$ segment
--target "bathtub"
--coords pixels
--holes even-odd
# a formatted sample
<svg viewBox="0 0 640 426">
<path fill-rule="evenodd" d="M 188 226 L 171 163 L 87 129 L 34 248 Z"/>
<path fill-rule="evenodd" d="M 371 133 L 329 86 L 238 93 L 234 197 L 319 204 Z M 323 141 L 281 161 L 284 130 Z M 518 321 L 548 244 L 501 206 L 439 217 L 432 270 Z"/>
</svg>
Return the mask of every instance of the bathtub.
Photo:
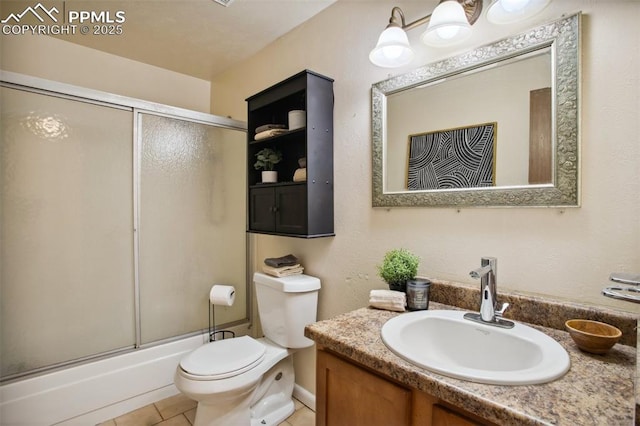
<svg viewBox="0 0 640 426">
<path fill-rule="evenodd" d="M 208 341 L 208 332 L 199 335 L 64 369 L 0 386 L 0 425 L 38 426 L 42 425 L 77 426 L 95 425 L 179 393 L 173 382 L 173 375 L 182 356 Z M 293 396 L 315 412 L 315 394 L 295 383 Z M 253 334 L 249 323 L 228 328 L 238 336 Z"/>
<path fill-rule="evenodd" d="M 88 425 L 100 423 L 141 407 L 179 393 L 173 384 L 173 374 L 182 356 L 206 342 L 207 333 L 93 362 L 72 367 L 0 386 L 0 425 Z"/>
</svg>

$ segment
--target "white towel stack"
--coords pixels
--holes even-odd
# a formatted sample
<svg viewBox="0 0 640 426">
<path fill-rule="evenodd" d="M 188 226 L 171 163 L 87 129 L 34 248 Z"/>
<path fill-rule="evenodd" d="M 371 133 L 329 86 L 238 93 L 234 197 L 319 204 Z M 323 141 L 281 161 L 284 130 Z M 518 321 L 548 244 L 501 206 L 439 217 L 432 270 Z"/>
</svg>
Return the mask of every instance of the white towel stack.
<svg viewBox="0 0 640 426">
<path fill-rule="evenodd" d="M 280 124 L 266 124 L 260 126 L 255 129 L 255 140 L 257 141 L 263 139 L 272 137 L 288 132 L 286 125 Z"/>
<path fill-rule="evenodd" d="M 391 311 L 404 312 L 406 304 L 406 294 L 403 292 L 388 290 L 371 290 L 370 293 L 369 305 L 375 308 L 389 310 Z"/>
<path fill-rule="evenodd" d="M 264 260 L 263 271 L 267 274 L 278 277 L 302 274 L 304 270 L 300 263 L 299 259 L 294 254 L 288 254 L 288 255 L 276 258 L 267 258 Z"/>
<path fill-rule="evenodd" d="M 266 264 L 262 266 L 264 273 L 274 276 L 279 277 L 302 274 L 304 269 L 298 262 L 298 264 L 287 266 L 278 267 L 274 267 L 266 265 Z"/>
</svg>

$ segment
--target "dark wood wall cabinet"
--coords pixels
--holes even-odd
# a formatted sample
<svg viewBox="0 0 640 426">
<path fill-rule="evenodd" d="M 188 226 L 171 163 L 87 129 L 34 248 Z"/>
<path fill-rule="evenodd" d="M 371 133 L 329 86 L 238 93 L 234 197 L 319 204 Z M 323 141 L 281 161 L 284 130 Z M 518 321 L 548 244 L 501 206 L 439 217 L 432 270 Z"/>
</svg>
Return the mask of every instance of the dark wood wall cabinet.
<svg viewBox="0 0 640 426">
<path fill-rule="evenodd" d="M 307 238 L 334 236 L 333 177 L 333 79 L 305 70 L 246 99 L 248 107 L 247 157 L 248 183 L 248 213 L 247 232 Z M 255 170 L 256 154 L 265 148 L 280 151 L 283 159 L 273 167 L 278 173 L 278 181 L 273 183 L 262 183 L 262 170 Z M 290 111 L 304 111 L 304 115 L 297 125 L 288 122 Z"/>
</svg>

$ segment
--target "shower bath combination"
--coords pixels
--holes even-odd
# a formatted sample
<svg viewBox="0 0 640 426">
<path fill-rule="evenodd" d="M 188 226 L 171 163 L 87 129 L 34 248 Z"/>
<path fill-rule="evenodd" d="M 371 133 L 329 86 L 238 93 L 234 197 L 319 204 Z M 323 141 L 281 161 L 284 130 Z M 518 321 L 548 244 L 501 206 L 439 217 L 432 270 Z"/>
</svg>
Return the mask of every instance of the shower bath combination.
<svg viewBox="0 0 640 426">
<path fill-rule="evenodd" d="M 222 281 L 236 285 L 237 303 L 216 313 L 216 326 L 244 333 L 249 326 L 246 218 L 229 212 L 246 211 L 245 198 L 226 199 L 224 194 L 244 192 L 244 183 L 225 178 L 224 168 L 245 163 L 246 124 L 235 120 L 7 72 L 0 70 L 1 201 L 3 209 L 0 225 L 3 236 L 2 282 L 0 286 L 0 321 L 3 325 L 0 347 L 2 423 L 56 424 L 71 420 L 92 425 L 175 393 L 172 373 L 182 355 L 207 341 L 208 293 L 212 282 Z"/>
</svg>

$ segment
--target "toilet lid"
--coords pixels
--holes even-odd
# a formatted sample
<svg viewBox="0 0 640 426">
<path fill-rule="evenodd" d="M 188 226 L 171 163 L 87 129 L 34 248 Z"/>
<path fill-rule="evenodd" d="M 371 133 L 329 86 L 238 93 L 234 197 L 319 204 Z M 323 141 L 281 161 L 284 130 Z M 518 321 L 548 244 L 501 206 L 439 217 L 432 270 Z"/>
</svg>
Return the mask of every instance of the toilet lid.
<svg viewBox="0 0 640 426">
<path fill-rule="evenodd" d="M 180 362 L 181 368 L 188 373 L 201 376 L 208 376 L 218 379 L 235 376 L 251 369 L 263 359 L 266 352 L 266 348 L 263 344 L 248 336 L 243 336 L 235 338 L 226 339 L 213 342 L 206 344 L 186 355 Z"/>
</svg>

